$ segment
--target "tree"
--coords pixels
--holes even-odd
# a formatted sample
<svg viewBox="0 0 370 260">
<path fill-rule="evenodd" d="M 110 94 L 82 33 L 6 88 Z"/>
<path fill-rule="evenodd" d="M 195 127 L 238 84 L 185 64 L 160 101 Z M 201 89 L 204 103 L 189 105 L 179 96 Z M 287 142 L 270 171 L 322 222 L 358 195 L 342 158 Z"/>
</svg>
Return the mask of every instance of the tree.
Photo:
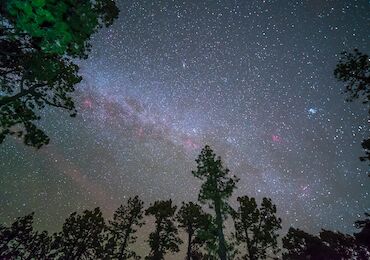
<svg viewBox="0 0 370 260">
<path fill-rule="evenodd" d="M 360 232 L 354 234 L 355 238 L 358 243 L 367 247 L 370 253 L 370 215 L 369 213 L 365 213 L 366 219 L 357 221 L 355 223 L 355 227 L 359 229 L 361 229 Z"/>
<path fill-rule="evenodd" d="M 200 230 L 198 234 L 198 239 L 203 242 L 202 246 L 203 246 L 205 250 L 205 254 L 201 255 L 200 259 L 211 260 L 215 260 L 219 259 L 219 255 L 218 230 L 215 219 L 212 215 L 210 217 L 204 228 L 205 229 Z M 227 242 L 226 245 L 226 251 L 229 252 L 230 246 Z"/>
<path fill-rule="evenodd" d="M 257 204 L 254 198 L 249 198 L 248 196 L 238 197 L 239 207 L 237 211 L 233 214 L 234 223 L 236 232 L 235 235 L 237 241 L 245 244 L 247 252 L 243 259 L 257 260 L 258 259 L 266 259 L 267 255 L 267 250 L 272 250 L 273 254 L 277 254 L 279 250 L 277 244 L 278 232 L 281 228 L 281 219 L 276 216 L 276 206 L 272 203 L 271 199 L 263 198 L 260 209 Z"/>
<path fill-rule="evenodd" d="M 33 222 L 34 214 L 32 213 L 23 217 L 19 218 L 8 228 L 4 226 L 0 226 L 0 259 L 46 259 L 50 250 L 51 239 L 46 231 L 40 232 L 34 231 L 33 226 Z"/>
<path fill-rule="evenodd" d="M 353 101 L 359 99 L 365 104 L 369 107 L 369 114 L 370 116 L 370 108 L 369 106 L 370 102 L 370 59 L 368 55 L 360 52 L 359 50 L 355 49 L 353 53 L 343 52 L 341 57 L 334 71 L 334 75 L 338 80 L 346 83 L 345 92 L 349 94 L 347 101 Z M 362 146 L 365 151 L 365 156 L 360 157 L 361 161 L 370 161 L 370 137 L 362 141 Z"/>
<path fill-rule="evenodd" d="M 148 208 L 145 213 L 147 215 L 151 215 L 155 217 L 155 230 L 149 236 L 149 240 L 148 240 L 151 250 L 150 255 L 146 257 L 146 259 L 155 260 L 162 260 L 167 251 L 174 252 L 179 252 L 179 244 L 183 242 L 181 240 L 178 236 L 178 230 L 174 222 L 174 217 L 176 210 L 177 206 L 172 206 L 172 200 L 168 200 L 166 201 L 157 201 Z"/>
<path fill-rule="evenodd" d="M 139 259 L 135 252 L 129 249 L 129 245 L 135 243 L 137 238 L 135 234 L 137 231 L 136 227 L 140 227 L 144 225 L 143 216 L 143 201 L 141 201 L 137 195 L 133 198 L 129 198 L 126 206 L 122 205 L 115 211 L 113 216 L 113 220 L 109 222 L 108 228 L 110 232 L 111 237 L 110 238 L 113 243 L 113 251 L 110 256 L 111 258 L 120 259 L 131 259 L 129 258 Z"/>
<path fill-rule="evenodd" d="M 333 250 L 335 251 L 337 255 L 341 257 L 341 259 L 358 259 L 356 257 L 360 251 L 362 249 L 356 246 L 355 239 L 353 236 L 339 232 L 335 232 L 328 230 L 324 230 L 324 229 L 320 232 L 319 236 L 321 240 Z"/>
<path fill-rule="evenodd" d="M 331 260 L 342 259 L 356 259 L 363 260 L 368 259 L 370 255 L 362 245 L 357 244 L 354 237 L 343 233 L 326 230 L 322 230 L 318 236 L 314 236 L 298 229 L 290 228 L 288 234 L 283 239 L 283 246 L 286 250 L 283 254 L 283 259 L 288 260 L 292 259 L 296 260 L 303 259 Z"/>
<path fill-rule="evenodd" d="M 320 238 L 309 234 L 299 229 L 290 228 L 287 235 L 283 239 L 283 248 L 286 250 L 283 254 L 283 260 L 301 260 L 308 259 L 323 260 L 340 259 L 336 252 L 328 246 L 324 244 Z"/>
<path fill-rule="evenodd" d="M 192 202 L 186 203 L 183 202 L 182 206 L 177 213 L 176 218 L 179 223 L 179 227 L 183 228 L 186 232 L 188 236 L 188 242 L 186 258 L 189 260 L 193 258 L 192 256 L 195 254 L 196 250 L 195 246 L 200 246 L 205 242 L 200 238 L 199 233 L 207 227 L 207 223 L 211 221 L 211 216 L 205 213 L 200 206 Z"/>
<path fill-rule="evenodd" d="M 220 259 L 223 260 L 227 259 L 227 247 L 223 230 L 223 223 L 225 219 L 230 212 L 230 207 L 227 202 L 227 200 L 232 194 L 238 180 L 235 176 L 230 176 L 229 169 L 223 167 L 220 156 L 216 158 L 216 156 L 208 145 L 202 149 L 201 153 L 196 161 L 197 165 L 197 170 L 192 172 L 193 175 L 203 181 L 198 198 L 200 202 L 204 204 L 207 203 L 211 208 L 215 210 L 215 223 L 217 228 L 218 248 L 218 254 Z"/>
<path fill-rule="evenodd" d="M 62 231 L 54 235 L 53 248 L 53 257 L 60 259 L 96 259 L 100 257 L 103 251 L 104 233 L 106 227 L 102 213 L 98 207 L 93 210 L 85 210 L 80 216 L 75 212 L 68 217 L 63 225 Z"/>
<path fill-rule="evenodd" d="M 78 67 L 73 61 L 77 58 L 86 58 L 91 46 L 89 42 L 91 35 L 103 26 L 109 26 L 118 15 L 118 10 L 113 0 L 83 0 L 79 1 L 63 0 L 9 0 L 0 2 L 0 143 L 2 143 L 8 135 L 15 135 L 23 139 L 25 144 L 39 148 L 49 142 L 49 137 L 34 122 L 40 119 L 40 110 L 47 106 L 65 109 L 69 111 L 71 116 L 76 116 L 76 109 L 71 95 L 74 91 L 74 86 L 83 79 L 78 74 Z"/>
</svg>

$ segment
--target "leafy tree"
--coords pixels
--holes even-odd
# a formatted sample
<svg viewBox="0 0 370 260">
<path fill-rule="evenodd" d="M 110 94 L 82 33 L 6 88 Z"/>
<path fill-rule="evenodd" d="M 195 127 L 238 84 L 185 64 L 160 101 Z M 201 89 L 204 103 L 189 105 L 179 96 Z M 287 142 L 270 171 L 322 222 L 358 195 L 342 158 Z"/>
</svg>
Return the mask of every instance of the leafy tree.
<svg viewBox="0 0 370 260">
<path fill-rule="evenodd" d="M 135 243 L 137 238 L 135 234 L 137 231 L 136 227 L 140 227 L 144 225 L 143 216 L 143 200 L 142 202 L 137 195 L 133 198 L 129 198 L 126 206 L 121 205 L 115 212 L 113 216 L 113 220 L 109 222 L 109 229 L 111 237 L 110 240 L 114 243 L 110 243 L 113 247 L 113 251 L 110 256 L 111 257 L 117 259 L 131 259 L 129 258 L 139 259 L 136 253 L 129 249 L 129 245 Z"/>
<path fill-rule="evenodd" d="M 151 215 L 155 217 L 155 231 L 150 234 L 148 240 L 151 250 L 150 255 L 146 257 L 146 259 L 155 260 L 162 260 L 167 251 L 174 252 L 179 252 L 179 244 L 183 242 L 181 240 L 178 236 L 178 230 L 174 222 L 174 218 L 177 206 L 172 206 L 172 200 L 168 200 L 166 201 L 157 201 L 148 208 L 145 213 L 147 215 Z"/>
<path fill-rule="evenodd" d="M 283 254 L 283 259 L 289 260 L 292 259 L 296 260 L 303 259 L 331 260 L 342 259 L 356 259 L 363 260 L 368 259 L 370 255 L 364 247 L 357 244 L 354 237 L 343 233 L 326 230 L 322 230 L 318 236 L 314 236 L 298 229 L 290 228 L 288 234 L 283 239 L 283 246 L 286 250 Z"/>
<path fill-rule="evenodd" d="M 205 253 L 203 254 L 200 253 L 199 250 L 195 252 L 200 256 L 200 259 L 212 260 L 216 260 L 219 259 L 219 248 L 218 231 L 215 219 L 212 215 L 204 228 L 204 229 L 199 230 L 198 235 L 197 241 L 198 240 L 202 242 L 202 246 L 205 250 Z M 226 250 L 230 255 L 230 244 L 225 241 L 226 243 Z"/>
<path fill-rule="evenodd" d="M 218 247 L 217 251 L 220 259 L 223 260 L 227 259 L 227 247 L 223 230 L 223 223 L 225 219 L 230 212 L 230 207 L 227 202 L 227 199 L 231 196 L 233 191 L 236 187 L 236 184 L 238 180 L 235 176 L 230 176 L 229 169 L 223 167 L 220 156 L 216 158 L 216 156 L 208 145 L 202 149 L 201 153 L 196 161 L 197 165 L 197 170 L 192 172 L 193 175 L 203 181 L 198 198 L 201 203 L 208 203 L 209 206 L 215 210 L 215 222 L 217 229 Z"/>
<path fill-rule="evenodd" d="M 266 259 L 268 250 L 272 251 L 276 256 L 279 250 L 277 244 L 278 232 L 281 228 L 281 219 L 276 216 L 276 206 L 272 203 L 271 199 L 263 198 L 260 209 L 257 204 L 254 198 L 249 198 L 247 195 L 242 197 L 238 197 L 239 206 L 238 210 L 233 213 L 234 223 L 236 232 L 235 235 L 237 241 L 245 243 L 247 253 L 244 257 L 244 259 L 249 259 L 253 260 L 262 259 Z"/>
<path fill-rule="evenodd" d="M 335 77 L 339 80 L 346 83 L 345 92 L 349 95 L 347 99 L 349 101 L 353 101 L 359 99 L 363 99 L 362 102 L 366 104 L 370 101 L 370 60 L 368 55 L 360 52 L 360 51 L 356 49 L 351 53 L 347 52 L 343 52 L 334 72 Z"/>
<path fill-rule="evenodd" d="M 335 232 L 328 230 L 322 230 L 319 235 L 320 239 L 333 250 L 343 259 L 356 259 L 356 257 L 360 251 L 361 249 L 357 247 L 354 237 L 350 235 L 341 233 L 339 232 Z"/>
<path fill-rule="evenodd" d="M 0 259 L 46 259 L 50 249 L 51 239 L 46 231 L 40 232 L 34 231 L 33 226 L 33 220 L 34 214 L 33 213 L 17 219 L 9 228 L 4 226 L 0 226 Z"/>
<path fill-rule="evenodd" d="M 346 101 L 353 101 L 359 99 L 365 104 L 369 107 L 369 114 L 370 116 L 370 108 L 369 106 L 370 102 L 370 59 L 368 55 L 360 52 L 359 50 L 355 49 L 353 53 L 343 52 L 334 72 L 335 77 L 339 80 L 346 83 L 345 92 L 349 95 Z M 362 143 L 362 146 L 365 151 L 365 156 L 360 157 L 360 160 L 365 161 L 370 161 L 370 138 L 366 138 Z"/>
<path fill-rule="evenodd" d="M 320 238 L 309 234 L 299 229 L 290 228 L 287 235 L 283 239 L 283 247 L 287 250 L 283 254 L 283 260 L 289 260 L 314 259 L 319 260 L 340 259 L 336 252 L 328 246 L 322 242 Z M 332 258 L 336 256 L 338 258 Z"/>
<path fill-rule="evenodd" d="M 196 247 L 202 245 L 205 241 L 199 236 L 199 232 L 200 232 L 206 228 L 208 223 L 211 221 L 211 216 L 205 213 L 200 206 L 192 202 L 187 203 L 183 203 L 177 214 L 176 218 L 179 223 L 179 227 L 183 228 L 186 232 L 188 236 L 188 243 L 187 250 L 186 259 L 190 260 L 195 253 L 197 248 Z"/>
<path fill-rule="evenodd" d="M 68 217 L 63 225 L 62 231 L 54 235 L 53 248 L 53 252 L 52 257 L 60 259 L 97 259 L 102 255 L 104 238 L 104 232 L 106 227 L 102 213 L 98 207 L 93 210 L 85 210 L 80 216 L 75 212 Z"/>
<path fill-rule="evenodd" d="M 71 116 L 76 116 L 76 109 L 71 95 L 74 91 L 74 86 L 82 80 L 78 73 L 78 66 L 72 62 L 75 58 L 86 58 L 90 48 L 89 42 L 91 35 L 103 26 L 110 26 L 118 14 L 118 10 L 113 0 L 83 0 L 79 1 L 65 0 L 8 0 L 0 2 L 0 143 L 2 143 L 8 135 L 15 135 L 23 139 L 25 144 L 39 148 L 49 142 L 49 138 L 41 129 L 36 126 L 35 121 L 40 119 L 40 110 L 47 106 L 65 109 L 69 111 Z"/>
</svg>

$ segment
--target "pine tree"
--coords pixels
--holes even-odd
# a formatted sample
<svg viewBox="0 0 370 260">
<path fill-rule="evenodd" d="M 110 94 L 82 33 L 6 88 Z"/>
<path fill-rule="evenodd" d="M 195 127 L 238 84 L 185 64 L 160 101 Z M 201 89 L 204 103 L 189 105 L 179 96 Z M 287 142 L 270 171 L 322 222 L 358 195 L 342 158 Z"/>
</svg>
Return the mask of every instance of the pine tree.
<svg viewBox="0 0 370 260">
<path fill-rule="evenodd" d="M 168 200 L 166 201 L 157 201 L 148 208 L 145 213 L 147 215 L 151 215 L 155 217 L 155 230 L 149 236 L 149 240 L 148 240 L 151 250 L 150 255 L 145 258 L 151 260 L 160 260 L 164 259 L 164 256 L 168 251 L 173 252 L 179 252 L 179 244 L 183 242 L 181 240 L 178 236 L 178 230 L 174 222 L 174 218 L 177 206 L 172 206 L 172 200 Z"/>
<path fill-rule="evenodd" d="M 191 260 L 193 254 L 195 254 L 197 246 L 201 246 L 204 242 L 199 236 L 199 232 L 206 229 L 207 225 L 211 220 L 211 216 L 205 213 L 200 206 L 192 202 L 183 203 L 177 214 L 176 218 L 179 223 L 179 227 L 183 228 L 186 232 L 188 236 L 188 241 L 186 259 Z"/>
<path fill-rule="evenodd" d="M 263 198 L 260 209 L 257 204 L 254 198 L 249 198 L 247 195 L 242 197 L 238 197 L 239 207 L 233 214 L 235 229 L 235 236 L 238 242 L 243 242 L 245 245 L 247 254 L 243 258 L 253 260 L 262 259 L 266 259 L 268 249 L 272 251 L 276 255 L 278 251 L 277 238 L 279 229 L 281 229 L 281 219 L 276 216 L 276 206 L 272 204 L 271 199 Z"/>
<path fill-rule="evenodd" d="M 62 231 L 54 235 L 53 248 L 53 257 L 60 259 L 96 259 L 100 257 L 103 251 L 104 233 L 106 227 L 102 213 L 98 207 L 93 210 L 86 210 L 80 215 L 75 212 L 68 217 L 63 225 Z"/>
<path fill-rule="evenodd" d="M 128 259 L 132 258 L 137 259 L 139 258 L 134 251 L 129 249 L 129 245 L 135 243 L 137 238 L 135 234 L 137 231 L 137 227 L 141 227 L 144 223 L 143 218 L 143 201 L 141 201 L 137 195 L 133 198 L 129 198 L 126 205 L 121 205 L 115 212 L 113 216 L 113 220 L 109 221 L 109 225 L 108 227 L 110 235 L 110 238 L 113 243 L 110 243 L 113 248 L 110 257 L 117 259 Z"/>
<path fill-rule="evenodd" d="M 218 246 L 218 254 L 220 259 L 223 260 L 227 259 L 227 248 L 223 228 L 223 223 L 230 211 L 230 207 L 227 202 L 227 201 L 231 196 L 238 180 L 235 176 L 230 176 L 229 169 L 223 167 L 220 157 L 217 157 L 208 145 L 202 149 L 201 153 L 196 161 L 197 165 L 197 170 L 192 172 L 193 175 L 203 181 L 198 198 L 201 203 L 208 203 L 209 207 L 215 210 L 215 222 L 217 230 Z"/>
<path fill-rule="evenodd" d="M 10 227 L 0 226 L 0 259 L 46 259 L 50 251 L 51 238 L 46 231 L 39 233 L 33 229 L 33 221 L 34 215 L 32 212 L 31 214 L 18 218 Z"/>
</svg>

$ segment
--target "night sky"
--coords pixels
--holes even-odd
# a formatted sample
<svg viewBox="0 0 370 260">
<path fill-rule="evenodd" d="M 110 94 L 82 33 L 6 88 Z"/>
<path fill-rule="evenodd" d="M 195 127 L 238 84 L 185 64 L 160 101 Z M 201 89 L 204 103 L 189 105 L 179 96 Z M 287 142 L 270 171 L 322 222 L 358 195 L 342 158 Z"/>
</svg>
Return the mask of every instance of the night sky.
<svg viewBox="0 0 370 260">
<path fill-rule="evenodd" d="M 236 196 L 247 195 L 260 199 L 265 196 L 272 198 L 283 221 L 284 230 L 290 226 L 299 227 L 309 232 L 316 232 L 323 228 L 353 233 L 353 223 L 366 211 L 370 211 L 370 180 L 367 176 L 369 166 L 358 159 L 363 153 L 360 143 L 369 133 L 367 107 L 359 102 L 347 103 L 342 92 L 344 84 L 336 81 L 333 74 L 340 52 L 356 48 L 370 54 L 370 4 L 368 0 L 334 1 L 313 0 L 307 1 L 263 0 L 248 1 L 244 0 L 211 1 L 122 1 L 118 3 L 121 13 L 111 28 L 100 30 L 92 39 L 92 50 L 88 60 L 78 61 L 84 81 L 77 87 L 75 99 L 79 112 L 77 118 L 70 118 L 66 112 L 49 108 L 41 112 L 44 119 L 39 123 L 51 138 L 51 143 L 39 150 L 24 146 L 19 140 L 8 138 L 0 148 L 0 222 L 10 223 L 17 217 L 36 211 L 36 227 L 53 231 L 60 229 L 63 221 L 71 212 L 100 206 L 107 217 L 130 196 L 139 195 L 147 205 L 155 200 L 172 198 L 179 205 L 181 201 L 196 200 L 200 184 L 191 174 L 196 165 L 194 161 L 204 145 L 209 144 L 240 180 L 232 202 L 234 206 Z"/>
</svg>

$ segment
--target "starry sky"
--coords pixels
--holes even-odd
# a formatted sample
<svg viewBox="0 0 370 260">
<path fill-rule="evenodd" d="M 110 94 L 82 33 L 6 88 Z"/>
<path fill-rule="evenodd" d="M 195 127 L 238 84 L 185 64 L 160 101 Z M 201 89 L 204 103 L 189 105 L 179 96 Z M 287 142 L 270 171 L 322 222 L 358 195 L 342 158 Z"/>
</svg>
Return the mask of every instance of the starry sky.
<svg viewBox="0 0 370 260">
<path fill-rule="evenodd" d="M 51 143 L 39 150 L 24 146 L 19 140 L 9 138 L 0 148 L 0 222 L 10 223 L 16 217 L 35 211 L 37 227 L 54 231 L 60 228 L 64 219 L 72 212 L 100 206 L 108 217 L 129 196 L 139 195 L 148 204 L 158 199 L 172 199 L 179 205 L 181 201 L 196 200 L 200 184 L 191 174 L 196 165 L 194 161 L 204 145 L 209 144 L 223 160 L 230 170 L 240 178 L 232 205 L 236 196 L 271 197 L 276 204 L 285 229 L 290 226 L 300 227 L 310 232 L 316 232 L 322 228 L 353 232 L 352 223 L 370 208 L 370 181 L 368 177 L 368 165 L 357 160 L 363 154 L 360 143 L 369 133 L 366 105 L 345 102 L 345 95 L 341 94 L 344 85 L 334 79 L 333 72 L 340 52 L 357 48 L 366 53 L 370 53 L 370 4 L 368 0 L 334 1 L 311 0 L 303 1 L 268 0 L 192 1 L 145 1 L 119 0 L 120 16 L 110 28 L 99 31 L 92 39 L 92 50 L 88 59 L 77 62 L 84 80 L 77 88 L 75 99 L 79 111 L 77 118 L 69 118 L 66 112 L 49 108 L 41 112 L 43 119 L 40 124 L 51 138 Z"/>
</svg>

